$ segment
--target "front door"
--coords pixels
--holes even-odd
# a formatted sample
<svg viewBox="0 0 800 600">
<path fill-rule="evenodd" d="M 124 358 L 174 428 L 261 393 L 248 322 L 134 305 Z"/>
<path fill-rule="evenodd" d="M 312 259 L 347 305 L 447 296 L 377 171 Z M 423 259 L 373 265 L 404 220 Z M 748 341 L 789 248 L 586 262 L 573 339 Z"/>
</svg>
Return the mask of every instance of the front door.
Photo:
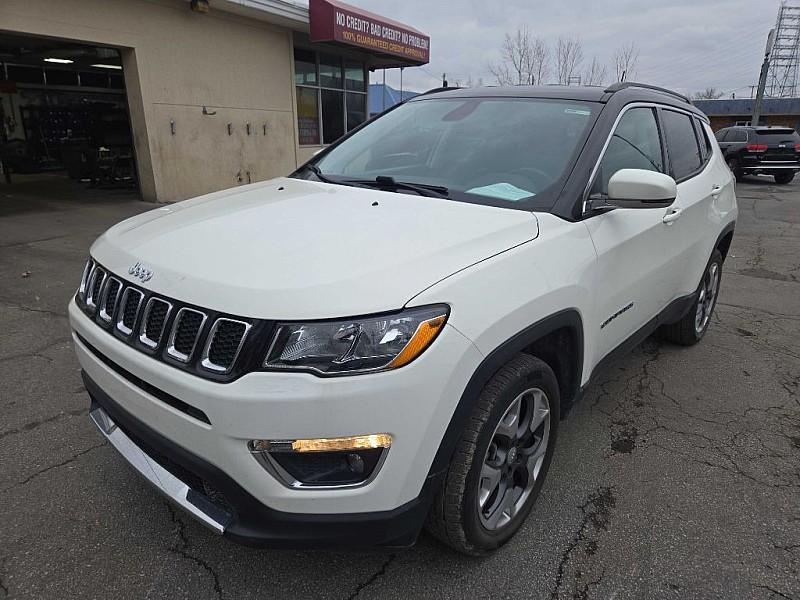
<svg viewBox="0 0 800 600">
<path fill-rule="evenodd" d="M 680 276 L 681 230 L 670 218 L 673 208 L 616 209 L 589 218 L 584 221 L 593 240 L 597 254 L 593 327 L 597 328 L 593 336 L 597 341 L 593 350 L 593 366 L 658 314 L 674 296 Z M 627 110 L 619 121 L 601 161 L 592 186 L 592 196 L 607 194 L 609 178 L 622 168 L 642 169 L 665 172 L 665 162 L 655 109 L 647 106 L 637 106 Z"/>
</svg>

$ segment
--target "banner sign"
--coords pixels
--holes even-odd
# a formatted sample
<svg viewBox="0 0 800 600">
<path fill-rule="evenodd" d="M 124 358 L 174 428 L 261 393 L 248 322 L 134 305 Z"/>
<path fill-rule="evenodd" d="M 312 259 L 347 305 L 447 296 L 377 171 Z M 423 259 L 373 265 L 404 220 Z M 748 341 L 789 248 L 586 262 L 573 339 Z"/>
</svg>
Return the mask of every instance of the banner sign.
<svg viewBox="0 0 800 600">
<path fill-rule="evenodd" d="M 309 0 L 310 22 L 310 41 L 315 42 L 329 42 L 333 41 L 369 50 L 378 54 L 385 54 L 404 59 L 408 65 L 419 65 L 428 63 L 430 56 L 430 37 L 412 28 L 336 0 Z"/>
</svg>

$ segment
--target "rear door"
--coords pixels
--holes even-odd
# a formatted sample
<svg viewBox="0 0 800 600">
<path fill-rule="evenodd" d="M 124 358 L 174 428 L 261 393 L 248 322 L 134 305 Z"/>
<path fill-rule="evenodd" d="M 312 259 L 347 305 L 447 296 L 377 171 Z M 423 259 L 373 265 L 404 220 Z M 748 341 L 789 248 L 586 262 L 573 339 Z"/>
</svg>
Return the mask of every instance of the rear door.
<svg viewBox="0 0 800 600">
<path fill-rule="evenodd" d="M 670 173 L 677 183 L 678 194 L 671 208 L 680 217 L 673 222 L 674 236 L 673 240 L 677 247 L 674 257 L 679 271 L 673 295 L 670 300 L 693 293 L 699 283 L 700 276 L 710 256 L 711 248 L 716 241 L 716 235 L 720 230 L 719 221 L 722 213 L 715 208 L 721 195 L 732 195 L 732 180 L 729 170 L 723 167 L 720 160 L 715 160 L 714 148 L 704 124 L 699 118 L 687 112 L 664 108 L 660 111 L 667 144 Z M 735 129 L 728 133 L 727 140 L 735 133 L 737 140 L 745 130 Z"/>
</svg>

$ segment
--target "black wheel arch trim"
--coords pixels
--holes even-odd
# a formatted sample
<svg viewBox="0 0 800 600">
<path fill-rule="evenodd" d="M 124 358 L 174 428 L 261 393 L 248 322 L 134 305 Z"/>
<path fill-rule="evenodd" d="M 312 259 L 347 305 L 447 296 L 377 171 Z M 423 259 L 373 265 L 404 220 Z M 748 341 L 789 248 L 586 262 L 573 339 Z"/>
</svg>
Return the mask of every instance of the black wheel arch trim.
<svg viewBox="0 0 800 600">
<path fill-rule="evenodd" d="M 486 383 L 515 355 L 550 333 L 565 327 L 574 333 L 577 351 L 575 357 L 577 377 L 571 393 L 571 400 L 579 398 L 584 356 L 584 345 L 583 322 L 577 308 L 568 308 L 553 314 L 532 324 L 499 345 L 483 359 L 469 380 L 459 400 L 431 465 L 428 478 L 439 478 L 447 468 L 467 420 Z M 568 411 L 564 410 L 561 414 L 562 419 Z"/>
<path fill-rule="evenodd" d="M 716 250 L 721 248 L 724 238 L 730 234 L 732 235 L 735 230 L 736 221 L 734 220 L 726 225 L 718 236 L 711 251 Z M 727 254 L 730 246 L 728 245 L 724 252 L 721 251 L 723 258 L 723 264 L 727 256 Z"/>
</svg>

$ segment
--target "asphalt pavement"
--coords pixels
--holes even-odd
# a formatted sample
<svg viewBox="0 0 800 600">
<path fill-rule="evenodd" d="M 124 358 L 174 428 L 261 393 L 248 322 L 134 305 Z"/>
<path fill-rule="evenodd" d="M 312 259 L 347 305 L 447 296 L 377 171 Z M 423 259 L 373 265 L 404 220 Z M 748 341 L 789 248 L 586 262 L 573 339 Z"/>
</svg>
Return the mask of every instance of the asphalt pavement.
<svg viewBox="0 0 800 600">
<path fill-rule="evenodd" d="M 517 536 L 493 556 L 479 560 L 458 555 L 423 534 L 414 549 L 354 552 L 261 550 L 241 547 L 204 529 L 153 492 L 100 436 L 88 418 L 88 401 L 70 339 L 66 313 L 91 241 L 107 227 L 125 217 L 153 207 L 120 190 L 52 194 L 52 186 L 31 180 L 0 188 L 0 599 L 83 598 L 339 598 L 615 598 L 767 598 L 800 600 L 800 182 L 778 187 L 765 177 L 737 184 L 740 216 L 724 272 L 720 298 L 709 332 L 698 346 L 683 348 L 649 339 L 590 387 L 582 402 L 561 425 L 555 458 L 537 505 Z"/>
</svg>

